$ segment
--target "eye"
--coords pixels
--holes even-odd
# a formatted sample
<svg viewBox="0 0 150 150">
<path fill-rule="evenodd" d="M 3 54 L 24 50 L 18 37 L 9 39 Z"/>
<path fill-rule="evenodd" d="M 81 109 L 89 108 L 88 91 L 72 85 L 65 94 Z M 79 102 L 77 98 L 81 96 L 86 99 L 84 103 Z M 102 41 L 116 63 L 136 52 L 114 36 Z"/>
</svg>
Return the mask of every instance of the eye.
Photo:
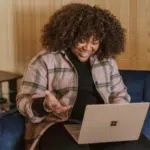
<svg viewBox="0 0 150 150">
<path fill-rule="evenodd" d="M 93 41 L 92 44 L 95 45 L 99 44 L 99 41 L 97 40 L 95 41 Z"/>
<path fill-rule="evenodd" d="M 83 43 L 85 42 L 85 39 L 82 39 L 78 42 Z"/>
</svg>

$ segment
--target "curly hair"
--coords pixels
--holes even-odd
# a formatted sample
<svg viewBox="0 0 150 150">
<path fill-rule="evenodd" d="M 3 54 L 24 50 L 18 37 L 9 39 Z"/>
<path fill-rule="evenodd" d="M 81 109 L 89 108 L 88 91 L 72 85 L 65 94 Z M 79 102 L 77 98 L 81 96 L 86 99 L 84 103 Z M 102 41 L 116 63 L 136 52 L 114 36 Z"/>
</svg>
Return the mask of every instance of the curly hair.
<svg viewBox="0 0 150 150">
<path fill-rule="evenodd" d="M 58 10 L 53 14 L 45 25 L 42 31 L 41 41 L 43 47 L 50 51 L 55 51 L 68 50 L 68 48 L 72 48 L 74 45 L 82 40 L 87 40 L 90 36 L 94 36 L 96 39 L 100 41 L 100 46 L 98 50 L 99 59 L 107 58 L 110 57 L 114 57 L 124 51 L 125 35 L 125 30 L 121 25 L 120 21 L 112 14 L 108 10 L 102 9 L 97 6 L 93 6 L 93 7 L 87 4 L 72 3 L 62 7 L 62 8 Z"/>
</svg>

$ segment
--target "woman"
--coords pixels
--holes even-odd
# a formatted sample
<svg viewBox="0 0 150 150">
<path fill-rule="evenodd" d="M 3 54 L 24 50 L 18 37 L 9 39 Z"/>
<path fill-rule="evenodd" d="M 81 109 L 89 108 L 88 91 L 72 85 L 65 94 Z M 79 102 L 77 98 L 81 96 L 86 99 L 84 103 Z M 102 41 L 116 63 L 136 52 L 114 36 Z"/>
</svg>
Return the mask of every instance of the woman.
<svg viewBox="0 0 150 150">
<path fill-rule="evenodd" d="M 84 145 L 77 145 L 68 134 L 63 125 L 66 123 L 70 123 L 70 120 L 75 120 L 82 121 L 84 110 L 87 104 L 129 103 L 130 97 L 119 73 L 115 58 L 119 54 L 124 51 L 124 47 L 125 37 L 124 30 L 121 26 L 120 22 L 111 13 L 96 6 L 92 7 L 86 4 L 68 4 L 57 11 L 51 16 L 47 24 L 44 26 L 41 40 L 44 50 L 35 56 L 29 64 L 24 76 L 20 92 L 17 97 L 17 106 L 20 113 L 27 117 L 28 121 L 26 127 L 26 139 L 27 143 L 33 142 L 31 149 L 39 148 L 41 150 L 46 150 L 50 149 L 55 150 L 72 150 L 70 149 L 79 150 L 87 150 L 89 149 L 96 150 L 96 147 L 103 149 L 100 144 Z"/>
</svg>

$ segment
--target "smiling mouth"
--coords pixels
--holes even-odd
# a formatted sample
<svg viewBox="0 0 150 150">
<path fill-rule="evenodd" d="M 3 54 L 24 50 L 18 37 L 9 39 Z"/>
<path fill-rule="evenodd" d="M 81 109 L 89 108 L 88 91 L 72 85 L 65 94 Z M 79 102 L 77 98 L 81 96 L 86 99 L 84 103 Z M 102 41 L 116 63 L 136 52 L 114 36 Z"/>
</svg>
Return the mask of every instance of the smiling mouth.
<svg viewBox="0 0 150 150">
<path fill-rule="evenodd" d="M 87 52 L 80 52 L 80 56 L 82 57 L 86 57 L 84 58 L 89 57 L 89 53 Z"/>
</svg>

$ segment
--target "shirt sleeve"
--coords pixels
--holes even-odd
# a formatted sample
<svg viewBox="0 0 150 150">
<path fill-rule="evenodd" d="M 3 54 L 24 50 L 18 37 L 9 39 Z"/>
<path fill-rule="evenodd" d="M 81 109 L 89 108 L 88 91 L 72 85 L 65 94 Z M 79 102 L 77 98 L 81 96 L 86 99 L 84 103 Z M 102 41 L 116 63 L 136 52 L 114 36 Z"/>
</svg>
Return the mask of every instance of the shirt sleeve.
<svg viewBox="0 0 150 150">
<path fill-rule="evenodd" d="M 119 72 L 117 64 L 115 60 L 116 59 L 111 58 L 111 77 L 110 75 L 111 81 L 111 94 L 109 98 L 110 103 L 129 103 L 131 98 L 130 97 L 127 91 L 127 87 L 125 86 L 121 76 Z"/>
<path fill-rule="evenodd" d="M 31 61 L 24 75 L 22 83 L 19 94 L 18 94 L 16 99 L 17 103 L 17 107 L 20 113 L 28 118 L 31 122 L 36 123 L 40 122 L 46 117 L 40 114 L 38 117 L 34 111 L 36 111 L 38 109 L 40 103 L 41 105 L 42 101 L 37 102 L 33 102 L 35 101 L 35 98 L 44 97 L 45 97 L 45 90 L 47 90 L 48 84 L 47 86 L 48 81 L 47 76 L 47 72 L 48 72 L 45 64 L 44 61 L 43 61 L 37 57 L 33 60 L 35 61 Z M 33 110 L 34 107 L 36 110 Z M 33 103 L 33 107 L 32 105 Z M 36 104 L 36 108 L 35 106 Z"/>
</svg>

